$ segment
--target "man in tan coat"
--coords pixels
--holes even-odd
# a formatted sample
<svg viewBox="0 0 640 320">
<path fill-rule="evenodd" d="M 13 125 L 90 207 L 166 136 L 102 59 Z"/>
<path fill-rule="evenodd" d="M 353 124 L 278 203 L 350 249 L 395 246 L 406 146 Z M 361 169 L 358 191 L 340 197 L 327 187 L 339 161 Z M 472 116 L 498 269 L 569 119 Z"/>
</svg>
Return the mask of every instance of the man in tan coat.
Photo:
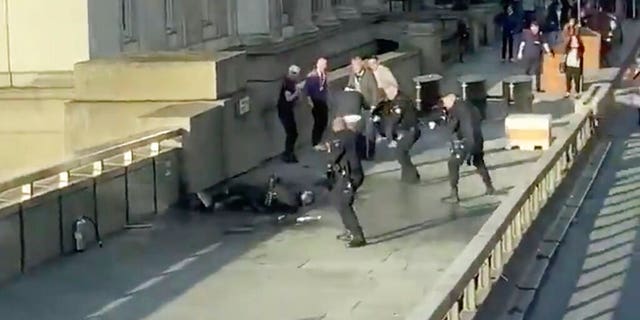
<svg viewBox="0 0 640 320">
<path fill-rule="evenodd" d="M 398 88 L 399 86 L 397 81 L 391 70 L 387 66 L 381 65 L 377 56 L 373 56 L 367 60 L 369 67 L 372 71 L 376 80 L 379 89 L 384 92 L 384 98 L 387 100 L 394 100 L 398 93 Z"/>
</svg>

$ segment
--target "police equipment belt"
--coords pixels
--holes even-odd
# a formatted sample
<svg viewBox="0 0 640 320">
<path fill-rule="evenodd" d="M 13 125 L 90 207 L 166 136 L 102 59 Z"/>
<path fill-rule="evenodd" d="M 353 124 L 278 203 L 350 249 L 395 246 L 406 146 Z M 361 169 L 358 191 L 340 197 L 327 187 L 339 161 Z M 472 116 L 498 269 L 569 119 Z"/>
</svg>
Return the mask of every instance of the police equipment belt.
<svg viewBox="0 0 640 320">
<path fill-rule="evenodd" d="M 450 150 L 451 154 L 455 155 L 456 158 L 461 159 L 467 152 L 464 145 L 464 139 L 462 140 L 455 140 L 451 141 L 451 145 Z"/>
</svg>

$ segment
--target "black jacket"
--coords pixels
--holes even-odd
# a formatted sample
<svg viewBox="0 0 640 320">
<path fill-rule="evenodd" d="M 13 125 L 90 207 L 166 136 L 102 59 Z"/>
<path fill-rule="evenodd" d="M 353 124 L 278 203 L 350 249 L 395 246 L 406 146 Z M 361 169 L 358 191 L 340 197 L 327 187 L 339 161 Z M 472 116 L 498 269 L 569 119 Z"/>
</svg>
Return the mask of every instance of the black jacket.
<svg viewBox="0 0 640 320">
<path fill-rule="evenodd" d="M 357 151 L 357 134 L 350 130 L 344 130 L 334 133 L 333 139 L 330 144 L 329 155 L 329 164 L 339 166 L 341 170 L 345 170 L 349 177 L 354 188 L 357 189 L 362 184 L 364 177 L 361 160 Z"/>
<path fill-rule="evenodd" d="M 223 210 L 238 211 L 243 211 L 247 210 L 259 213 L 295 213 L 301 205 L 298 187 L 282 183 L 277 183 L 272 190 L 274 194 L 270 203 L 266 202 L 269 187 L 265 186 L 257 186 L 246 184 L 236 184 L 231 186 L 224 192 L 212 195 L 213 202 Z"/>
<path fill-rule="evenodd" d="M 334 117 L 339 117 L 347 115 L 357 115 L 361 114 L 362 109 L 367 108 L 364 98 L 362 94 L 356 91 L 331 91 L 329 98 L 329 104 L 335 111 Z"/>
<path fill-rule="evenodd" d="M 484 140 L 481 128 L 481 115 L 478 109 L 466 102 L 458 100 L 447 112 L 447 126 L 455 140 L 462 140 L 466 149 L 473 153 L 482 152 Z"/>
<path fill-rule="evenodd" d="M 408 130 L 415 129 L 418 125 L 418 112 L 414 103 L 408 96 L 400 92 L 399 92 L 396 98 L 393 102 L 396 104 L 397 108 L 394 113 L 398 115 L 398 130 Z"/>
</svg>

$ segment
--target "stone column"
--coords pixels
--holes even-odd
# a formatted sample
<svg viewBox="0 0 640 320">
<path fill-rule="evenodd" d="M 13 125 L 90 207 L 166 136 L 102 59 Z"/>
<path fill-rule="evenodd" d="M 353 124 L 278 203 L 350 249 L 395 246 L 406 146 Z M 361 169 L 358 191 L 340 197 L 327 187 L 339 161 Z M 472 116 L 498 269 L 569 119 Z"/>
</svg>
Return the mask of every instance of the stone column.
<svg viewBox="0 0 640 320">
<path fill-rule="evenodd" d="M 366 14 L 373 14 L 382 12 L 385 4 L 383 0 L 361 0 L 361 4 L 362 12 Z"/>
<path fill-rule="evenodd" d="M 321 0 L 322 6 L 321 11 L 317 14 L 316 21 L 316 25 L 323 27 L 329 27 L 339 25 L 340 23 L 334 11 L 333 5 L 331 0 Z"/>
<path fill-rule="evenodd" d="M 237 11 L 238 33 L 241 40 L 244 44 L 251 45 L 267 42 L 277 42 L 283 40 L 282 28 L 282 19 L 283 9 L 281 0 L 237 0 Z"/>
<path fill-rule="evenodd" d="M 353 19 L 357 19 L 361 17 L 360 13 L 357 8 L 357 5 L 355 0 L 342 0 L 340 5 L 336 6 L 337 15 L 339 19 L 345 19 L 343 20 Z"/>
<path fill-rule="evenodd" d="M 312 0 L 295 0 L 293 7 L 293 24 L 296 34 L 303 34 L 312 33 L 318 31 L 318 27 L 313 23 L 312 18 Z"/>
<path fill-rule="evenodd" d="M 434 73 L 441 73 L 443 69 L 442 58 L 442 51 L 441 36 L 437 24 L 433 23 L 410 23 L 407 32 L 407 36 L 408 44 L 413 47 L 420 50 L 421 74 Z"/>
<path fill-rule="evenodd" d="M 468 26 L 470 30 L 470 45 L 472 50 L 474 51 L 478 50 L 482 43 L 484 36 L 485 31 L 484 16 L 484 10 L 481 8 L 477 8 L 473 7 L 468 10 Z"/>
</svg>

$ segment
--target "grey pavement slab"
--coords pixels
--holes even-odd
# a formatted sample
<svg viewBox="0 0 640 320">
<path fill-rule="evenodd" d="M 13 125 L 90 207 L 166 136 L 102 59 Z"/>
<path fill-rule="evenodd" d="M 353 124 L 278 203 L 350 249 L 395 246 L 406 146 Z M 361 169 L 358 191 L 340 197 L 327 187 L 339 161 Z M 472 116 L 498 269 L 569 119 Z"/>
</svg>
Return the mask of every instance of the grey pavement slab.
<svg viewBox="0 0 640 320">
<path fill-rule="evenodd" d="M 471 168 L 465 166 L 460 186 L 463 201 L 457 206 L 440 201 L 449 192 L 446 174 L 447 134 L 440 130 L 425 132 L 413 151 L 423 182 L 414 186 L 400 185 L 398 166 L 384 146 L 380 147 L 380 161 L 366 164 L 367 177 L 356 203 L 356 208 L 371 245 L 357 249 L 347 249 L 334 238 L 341 228 L 337 214 L 319 197 L 318 204 L 309 212 L 324 217 L 319 221 L 302 225 L 276 225 L 273 217 L 239 213 L 202 214 L 174 209 L 155 221 L 152 229 L 128 231 L 106 240 L 104 249 L 95 248 L 83 254 L 63 258 L 38 268 L 0 289 L 0 307 L 3 319 L 247 319 L 277 320 L 328 319 L 383 320 L 401 318 L 420 301 L 440 274 L 445 270 L 493 211 L 540 155 L 541 151 L 504 150 L 503 118 L 507 112 L 501 103 L 493 103 L 484 129 L 486 137 L 486 160 L 499 192 L 496 196 L 483 196 L 484 187 Z M 310 185 L 324 174 L 323 156 L 307 150 L 300 150 L 300 165 L 286 165 L 275 160 L 237 179 L 250 182 L 263 181 L 270 174 L 277 171 L 284 179 Z M 537 110 L 554 112 L 554 135 L 564 131 L 572 109 L 568 100 L 541 103 Z M 498 56 L 494 49 L 487 49 L 464 65 L 473 66 Z M 225 229 L 245 225 L 254 226 L 253 233 L 226 234 Z M 509 72 L 514 65 L 500 64 L 502 72 Z M 459 70 L 467 67 L 454 65 L 451 70 Z"/>
</svg>

